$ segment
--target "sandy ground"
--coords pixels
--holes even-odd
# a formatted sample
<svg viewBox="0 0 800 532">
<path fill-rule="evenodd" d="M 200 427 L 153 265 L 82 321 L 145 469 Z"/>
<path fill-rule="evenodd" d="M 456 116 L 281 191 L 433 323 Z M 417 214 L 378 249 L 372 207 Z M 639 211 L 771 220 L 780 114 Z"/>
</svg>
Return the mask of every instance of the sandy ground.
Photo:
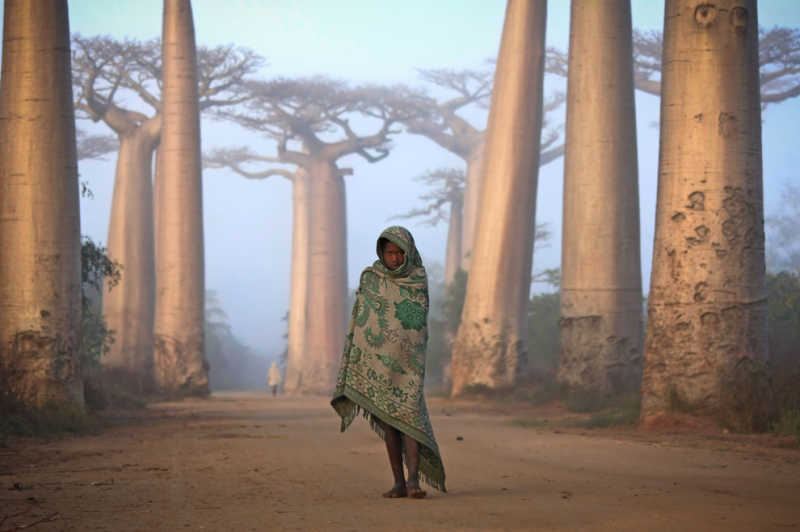
<svg viewBox="0 0 800 532">
<path fill-rule="evenodd" d="M 425 500 L 383 499 L 379 494 L 391 486 L 391 475 L 383 444 L 360 417 L 345 434 L 339 434 L 339 420 L 323 398 L 272 398 L 264 393 L 218 394 L 209 399 L 152 405 L 145 411 L 105 413 L 110 423 L 93 435 L 13 441 L 0 451 L 0 517 L 21 513 L 4 521 L 0 530 L 34 524 L 34 530 L 180 531 L 347 530 L 788 530 L 800 528 L 800 449 L 774 437 L 714 434 L 643 433 L 630 429 L 525 428 L 512 423 L 518 412 L 430 398 L 429 407 L 447 471 L 448 494 L 431 491 Z M 521 412 L 532 419 L 563 415 L 555 405 Z"/>
</svg>

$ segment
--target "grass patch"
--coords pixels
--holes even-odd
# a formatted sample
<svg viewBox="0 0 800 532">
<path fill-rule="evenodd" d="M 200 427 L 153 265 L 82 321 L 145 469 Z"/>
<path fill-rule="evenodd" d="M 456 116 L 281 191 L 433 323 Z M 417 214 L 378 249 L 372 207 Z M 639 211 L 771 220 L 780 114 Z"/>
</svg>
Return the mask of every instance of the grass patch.
<svg viewBox="0 0 800 532">
<path fill-rule="evenodd" d="M 84 408 L 62 401 L 51 401 L 38 408 L 18 409 L 12 414 L 0 417 L 0 434 L 6 435 L 29 436 L 40 436 L 62 432 L 87 432 L 95 428 L 96 422 L 87 412 Z"/>
</svg>

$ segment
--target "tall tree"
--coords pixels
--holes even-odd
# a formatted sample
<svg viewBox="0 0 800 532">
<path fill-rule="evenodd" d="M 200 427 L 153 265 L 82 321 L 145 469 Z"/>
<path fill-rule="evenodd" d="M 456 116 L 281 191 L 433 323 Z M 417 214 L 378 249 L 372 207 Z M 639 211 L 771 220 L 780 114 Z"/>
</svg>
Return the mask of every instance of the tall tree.
<svg viewBox="0 0 800 532">
<path fill-rule="evenodd" d="M 453 280 L 457 271 L 462 268 L 462 252 L 463 210 L 465 175 L 462 170 L 454 168 L 441 168 L 418 176 L 414 180 L 435 188 L 418 198 L 428 203 L 425 207 L 413 209 L 406 214 L 393 216 L 394 219 L 426 218 L 423 223 L 430 227 L 436 227 L 440 221 L 448 221 L 448 235 L 446 247 L 445 266 L 445 286 L 449 285 Z"/>
<path fill-rule="evenodd" d="M 468 271 L 470 267 L 484 176 L 483 156 L 486 131 L 474 126 L 458 112 L 472 106 L 485 108 L 491 97 L 494 73 L 489 71 L 434 69 L 420 71 L 420 76 L 424 81 L 455 93 L 456 97 L 440 102 L 430 101 L 430 118 L 406 121 L 409 133 L 423 135 L 464 160 L 467 166 L 464 191 L 462 223 L 462 254 L 461 267 Z M 559 108 L 564 103 L 564 95 L 560 92 L 555 92 L 545 101 L 543 127 L 548 128 L 541 145 L 540 165 L 545 165 L 563 156 L 563 144 L 558 144 L 561 127 L 549 128 L 546 114 Z"/>
<path fill-rule="evenodd" d="M 106 287 L 103 308 L 103 312 L 110 328 L 116 330 L 116 341 L 103 361 L 104 365 L 129 370 L 139 378 L 152 378 L 153 352 L 153 327 L 155 316 L 155 276 L 154 207 L 152 176 L 153 154 L 161 139 L 162 125 L 162 39 L 117 41 L 109 37 L 84 37 L 73 35 L 73 82 L 77 93 L 76 107 L 81 117 L 103 122 L 117 135 L 119 148 L 108 238 L 108 255 L 125 266 L 125 275 L 112 294 Z M 238 91 L 243 78 L 261 66 L 264 60 L 250 50 L 222 46 L 214 48 L 199 48 L 197 56 L 199 76 L 198 85 L 201 109 L 238 103 L 242 101 Z M 124 102 L 124 97 L 132 97 L 153 109 L 151 115 L 130 109 Z"/>
<path fill-rule="evenodd" d="M 641 351 L 643 340 L 643 326 L 638 177 L 630 0 L 572 0 L 571 7 L 565 160 L 561 296 L 560 348 L 558 380 L 571 388 L 606 395 L 639 388 L 641 380 Z"/>
<path fill-rule="evenodd" d="M 0 84 L 0 295 L 0 355 L 2 377 L 10 388 L 2 392 L 35 407 L 51 400 L 83 403 L 83 383 L 80 376 L 81 332 L 81 278 L 79 190 L 74 114 L 70 78 L 70 39 L 67 1 L 25 2 L 6 0 L 4 10 L 2 73 Z"/>
<path fill-rule="evenodd" d="M 160 149 L 163 167 L 163 192 L 160 222 L 164 225 L 156 269 L 157 289 L 154 334 L 154 357 L 156 385 L 165 391 L 204 395 L 208 393 L 208 366 L 204 352 L 204 312 L 205 280 L 203 226 L 202 173 L 197 57 L 191 0 L 165 0 L 163 19 L 163 106 L 163 130 Z"/>
<path fill-rule="evenodd" d="M 759 28 L 759 59 L 761 98 L 762 108 L 766 108 L 769 104 L 782 102 L 800 95 L 800 29 L 775 26 L 771 29 Z M 663 45 L 663 33 L 657 30 L 644 31 L 633 29 L 634 80 L 636 89 L 655 96 L 661 96 L 661 84 Z M 551 47 L 548 51 L 548 60 L 547 71 L 567 78 L 568 53 Z"/>
<path fill-rule="evenodd" d="M 215 149 L 203 158 L 205 167 L 214 169 L 227 168 L 247 179 L 263 180 L 275 176 L 282 176 L 293 183 L 293 217 L 290 292 L 290 304 L 288 316 L 287 365 L 285 379 L 285 388 L 293 391 L 301 389 L 302 362 L 307 332 L 306 322 L 308 310 L 309 229 L 310 178 L 308 172 L 304 167 L 297 166 L 294 172 L 281 168 L 270 168 L 260 171 L 248 171 L 247 167 L 255 163 L 282 163 L 277 157 L 260 156 L 245 148 L 237 149 Z M 348 173 L 349 169 L 339 169 L 342 174 Z"/>
<path fill-rule="evenodd" d="M 375 163 L 389 155 L 388 142 L 397 131 L 391 128 L 403 121 L 425 116 L 428 102 L 426 97 L 404 87 L 387 87 L 365 86 L 351 88 L 342 82 L 318 78 L 250 83 L 251 99 L 242 112 L 222 114 L 252 130 L 266 134 L 278 140 L 277 160 L 305 169 L 308 174 L 308 264 L 306 292 L 314 301 L 306 307 L 304 346 L 301 358 L 289 353 L 287 375 L 295 375 L 284 384 L 287 393 L 328 393 L 334 381 L 340 358 L 340 347 L 344 342 L 347 294 L 347 253 L 344 173 L 336 162 L 343 157 L 355 154 Z M 349 120 L 356 115 L 378 124 L 372 134 L 360 135 L 351 126 Z M 303 149 L 291 149 L 288 144 L 290 139 L 299 140 Z"/>
<path fill-rule="evenodd" d="M 691 0 L 667 0 L 665 8 L 664 47 L 662 70 L 661 137 L 653 265 L 648 306 L 648 326 L 644 353 L 641 422 L 648 427 L 678 404 L 700 415 L 719 416 L 726 382 L 734 369 L 740 371 L 767 359 L 766 308 L 758 27 L 757 0 L 719 0 L 714 6 Z"/>
<path fill-rule="evenodd" d="M 535 225 L 535 211 L 543 111 L 543 86 L 547 0 L 508 0 L 487 130 L 486 170 L 473 256 L 462 319 L 454 347 L 452 365 L 453 391 L 456 395 L 469 385 L 476 384 L 498 387 L 512 384 L 526 364 L 526 320 L 530 289 Z"/>
</svg>

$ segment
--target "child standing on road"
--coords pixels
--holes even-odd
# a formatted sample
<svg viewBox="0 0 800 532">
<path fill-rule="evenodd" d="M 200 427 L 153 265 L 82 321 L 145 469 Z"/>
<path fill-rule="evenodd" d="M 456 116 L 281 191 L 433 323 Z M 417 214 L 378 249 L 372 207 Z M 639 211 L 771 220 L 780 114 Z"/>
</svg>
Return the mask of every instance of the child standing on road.
<svg viewBox="0 0 800 532">
<path fill-rule="evenodd" d="M 445 473 L 424 400 L 423 387 L 427 341 L 427 316 L 429 307 L 427 277 L 411 233 L 405 228 L 395 226 L 387 229 L 381 234 L 377 244 L 378 261 L 363 271 L 352 314 L 336 389 L 331 404 L 342 419 L 341 432 L 347 428 L 359 411 L 363 411 L 373 429 L 385 441 L 395 481 L 394 487 L 382 496 L 388 498 L 423 498 L 428 493 L 420 488 L 419 477 L 433 488 L 445 492 Z M 404 476 L 403 461 L 408 466 L 408 480 Z"/>
</svg>

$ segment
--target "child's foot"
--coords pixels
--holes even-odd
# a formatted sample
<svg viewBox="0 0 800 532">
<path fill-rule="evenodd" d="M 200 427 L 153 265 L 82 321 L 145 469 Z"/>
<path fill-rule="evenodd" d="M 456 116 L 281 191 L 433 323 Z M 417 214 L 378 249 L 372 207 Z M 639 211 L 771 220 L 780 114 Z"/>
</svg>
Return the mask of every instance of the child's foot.
<svg viewBox="0 0 800 532">
<path fill-rule="evenodd" d="M 401 482 L 403 483 L 398 483 L 389 491 L 383 494 L 383 498 L 403 498 L 408 496 L 408 492 L 407 487 L 405 482 Z"/>
<path fill-rule="evenodd" d="M 408 495 L 410 498 L 419 499 L 424 498 L 428 493 L 420 487 L 418 480 L 412 480 L 407 483 Z"/>
</svg>

